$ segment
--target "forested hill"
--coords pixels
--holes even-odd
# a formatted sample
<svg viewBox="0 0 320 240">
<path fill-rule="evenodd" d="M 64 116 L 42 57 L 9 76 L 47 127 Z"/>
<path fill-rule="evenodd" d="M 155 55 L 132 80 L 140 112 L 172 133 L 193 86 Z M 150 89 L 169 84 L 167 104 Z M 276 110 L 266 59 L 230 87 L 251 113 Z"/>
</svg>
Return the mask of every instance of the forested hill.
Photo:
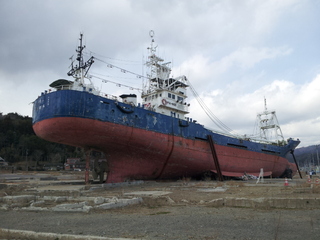
<svg viewBox="0 0 320 240">
<path fill-rule="evenodd" d="M 318 145 L 314 145 L 310 146 L 298 148 L 294 151 L 295 156 L 298 162 L 300 167 L 312 168 L 315 166 L 320 166 L 320 146 Z"/>
<path fill-rule="evenodd" d="M 83 157 L 83 153 L 81 149 L 60 144 L 52 143 L 41 139 L 35 135 L 32 126 L 32 118 L 23 116 L 16 113 L 10 113 L 6 115 L 0 114 L 0 157 L 1 157 L 11 164 L 28 160 L 27 161 L 57 163 L 64 163 L 67 157 Z"/>
</svg>

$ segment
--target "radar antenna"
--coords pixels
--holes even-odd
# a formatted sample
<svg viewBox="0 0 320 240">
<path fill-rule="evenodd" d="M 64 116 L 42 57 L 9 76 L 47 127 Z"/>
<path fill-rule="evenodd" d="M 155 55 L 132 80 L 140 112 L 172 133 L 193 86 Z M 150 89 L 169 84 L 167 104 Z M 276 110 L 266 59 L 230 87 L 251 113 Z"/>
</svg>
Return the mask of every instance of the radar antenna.
<svg viewBox="0 0 320 240">
<path fill-rule="evenodd" d="M 85 62 L 84 63 L 83 56 L 83 51 L 85 47 L 82 43 L 83 34 L 81 32 L 80 34 L 80 44 L 76 50 L 77 54 L 77 56 L 76 60 L 78 61 L 78 65 L 74 66 L 72 61 L 72 66 L 71 70 L 67 73 L 68 76 L 72 76 L 77 79 L 75 80 L 81 79 L 83 82 L 83 78 L 86 77 L 87 74 L 91 66 L 94 62 L 94 58 L 93 56 Z"/>
</svg>

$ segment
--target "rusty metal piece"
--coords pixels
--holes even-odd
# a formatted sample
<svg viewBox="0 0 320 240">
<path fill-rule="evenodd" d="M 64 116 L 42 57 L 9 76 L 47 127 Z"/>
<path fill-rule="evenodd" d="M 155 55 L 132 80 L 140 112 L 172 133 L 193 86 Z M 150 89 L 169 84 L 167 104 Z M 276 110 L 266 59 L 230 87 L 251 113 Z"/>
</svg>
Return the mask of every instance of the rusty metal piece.
<svg viewBox="0 0 320 240">
<path fill-rule="evenodd" d="M 291 150 L 290 152 L 292 155 L 295 163 L 298 171 L 301 179 L 302 179 L 302 176 L 297 162 L 294 154 L 294 150 Z"/>
<path fill-rule="evenodd" d="M 214 143 L 212 139 L 212 136 L 211 135 L 207 135 L 207 136 L 211 150 L 213 158 L 215 165 L 218 175 L 218 177 L 219 181 L 223 181 L 222 171 L 221 173 L 221 171 L 219 162 L 216 152 L 214 145 Z"/>
</svg>

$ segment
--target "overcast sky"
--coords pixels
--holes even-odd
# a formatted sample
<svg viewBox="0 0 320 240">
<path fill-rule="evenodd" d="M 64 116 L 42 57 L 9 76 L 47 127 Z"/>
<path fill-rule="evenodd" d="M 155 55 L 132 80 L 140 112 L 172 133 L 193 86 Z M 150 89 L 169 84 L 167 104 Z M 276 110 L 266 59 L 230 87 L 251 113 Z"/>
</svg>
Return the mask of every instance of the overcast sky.
<svg viewBox="0 0 320 240">
<path fill-rule="evenodd" d="M 312 0 L 170 0 L 45 0 L 0 0 L 0 113 L 16 112 L 25 116 L 32 116 L 32 103 L 42 91 L 49 88 L 49 84 L 59 78 L 72 79 L 65 74 L 69 71 L 70 59 L 78 44 L 79 32 L 83 33 L 86 46 L 86 51 L 105 61 L 141 74 L 144 70 L 142 62 L 146 55 L 150 40 L 149 31 L 153 29 L 159 55 L 173 63 L 173 76 L 186 75 L 202 99 L 215 115 L 230 128 L 241 134 L 252 134 L 257 113 L 264 110 L 264 97 L 266 98 L 268 110 L 275 109 L 285 138 L 298 138 L 302 141 L 300 146 L 320 144 L 320 1 Z M 91 72 L 102 74 L 106 78 L 111 80 L 110 76 L 114 76 L 114 81 L 138 88 L 142 85 L 141 80 L 128 74 L 122 76 L 96 61 Z M 215 125 L 207 118 L 189 90 L 190 117 L 210 128 L 216 129 Z M 131 93 L 129 88 L 121 87 L 95 79 L 94 83 L 104 92 L 119 95 L 123 93 Z"/>
</svg>

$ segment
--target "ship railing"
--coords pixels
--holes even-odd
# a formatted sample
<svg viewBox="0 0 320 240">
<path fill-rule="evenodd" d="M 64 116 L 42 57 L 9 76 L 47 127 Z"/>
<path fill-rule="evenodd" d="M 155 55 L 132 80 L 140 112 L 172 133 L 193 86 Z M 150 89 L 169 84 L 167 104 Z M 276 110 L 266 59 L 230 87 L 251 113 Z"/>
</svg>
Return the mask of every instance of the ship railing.
<svg viewBox="0 0 320 240">
<path fill-rule="evenodd" d="M 72 88 L 72 86 L 70 85 L 60 85 L 59 87 L 55 88 L 51 88 L 47 90 L 46 89 L 44 93 L 48 93 L 57 91 L 62 90 L 71 90 Z"/>
<path fill-rule="evenodd" d="M 43 94 L 47 94 L 48 93 L 57 91 L 62 90 L 68 90 L 85 91 L 82 88 L 76 89 L 71 85 L 61 85 L 57 88 L 51 88 L 47 90 L 44 91 Z M 100 91 L 95 91 L 97 92 L 90 92 L 93 94 L 109 99 L 118 101 L 122 101 L 123 100 L 119 97 L 109 94 L 104 93 Z"/>
<path fill-rule="evenodd" d="M 247 141 L 259 143 L 262 143 L 276 145 L 282 146 L 287 144 L 286 143 L 285 141 L 272 141 L 270 140 L 257 138 L 246 135 L 232 134 L 233 133 L 222 132 L 215 130 L 207 128 L 209 129 L 207 130 L 213 131 L 211 132 L 215 133 L 229 137 L 235 138 Z"/>
<path fill-rule="evenodd" d="M 102 93 L 104 92 L 99 92 L 99 96 L 101 96 L 101 97 L 117 101 L 122 101 L 122 99 L 116 96 L 110 94 Z"/>
</svg>

